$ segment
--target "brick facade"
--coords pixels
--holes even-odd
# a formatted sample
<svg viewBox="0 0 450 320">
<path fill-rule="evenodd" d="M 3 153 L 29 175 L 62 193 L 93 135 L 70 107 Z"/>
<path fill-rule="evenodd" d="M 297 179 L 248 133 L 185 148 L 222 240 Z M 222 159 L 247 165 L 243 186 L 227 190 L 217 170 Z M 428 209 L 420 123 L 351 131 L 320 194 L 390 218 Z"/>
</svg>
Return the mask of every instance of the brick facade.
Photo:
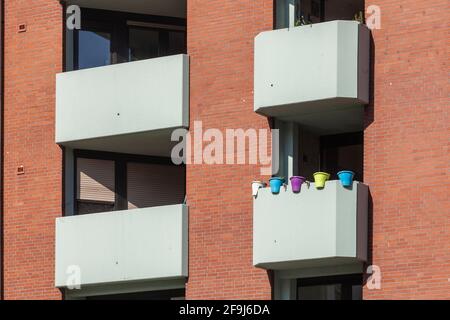
<svg viewBox="0 0 450 320">
<path fill-rule="evenodd" d="M 449 133 L 448 100 L 448 2 L 444 0 L 432 1 L 402 1 L 380 0 L 373 3 L 381 7 L 382 19 L 381 29 L 373 32 L 374 52 L 372 104 L 366 108 L 364 142 L 364 182 L 369 185 L 372 201 L 370 232 L 370 264 L 381 266 L 382 290 L 364 290 L 364 299 L 450 298 L 450 204 L 448 198 Z M 62 7 L 57 0 L 16 1 L 5 1 L 3 152 L 3 295 L 5 299 L 61 299 L 61 294 L 54 286 L 54 234 L 55 218 L 62 215 L 62 151 L 54 142 L 55 74 L 62 70 Z M 187 166 L 187 191 L 189 210 L 189 276 L 186 295 L 188 299 L 270 299 L 272 295 L 271 276 L 267 271 L 252 267 L 252 199 L 250 195 L 251 181 L 268 178 L 260 176 L 259 165 L 192 165 Z M 188 53 L 190 57 L 190 123 L 201 120 L 204 128 L 242 128 L 269 129 L 268 119 L 253 112 L 253 41 L 258 32 L 273 29 L 273 0 L 217 1 L 188 0 Z M 19 24 L 26 24 L 26 32 L 18 32 Z M 24 175 L 17 175 L 18 166 L 24 166 Z"/>
<path fill-rule="evenodd" d="M 58 299 L 62 297 L 54 285 L 54 234 L 55 218 L 62 215 L 62 153 L 60 147 L 54 143 L 55 73 L 62 71 L 62 9 L 58 1 L 38 0 L 34 1 L 5 1 L 4 77 L 3 178 L 3 215 L 4 230 L 3 271 L 4 299 Z M 24 166 L 24 175 L 17 175 L 18 166 Z M 26 24 L 26 32 L 19 32 L 19 24 Z"/>
<path fill-rule="evenodd" d="M 267 271 L 252 267 L 252 209 L 251 182 L 259 177 L 259 167 L 252 165 L 190 165 L 187 169 L 187 194 L 190 213 L 189 246 L 189 282 L 187 288 L 187 298 L 244 299 L 271 298 L 271 290 Z M 269 129 L 267 119 L 254 113 L 253 108 L 253 39 L 259 32 L 272 29 L 273 21 L 273 5 L 271 0 L 257 1 L 215 1 L 188 1 L 188 52 L 190 56 L 191 73 L 190 78 L 190 113 L 191 129 L 194 121 L 202 120 L 204 130 L 208 128 L 217 128 L 223 131 L 227 128 L 260 128 Z"/>
<path fill-rule="evenodd" d="M 373 264 L 380 266 L 382 278 L 382 290 L 365 290 L 364 299 L 450 298 L 450 224 L 448 192 L 450 184 L 448 177 L 449 157 L 448 50 L 448 2 L 444 0 L 431 2 L 427 1 L 393 1 L 384 0 L 374 2 L 382 9 L 382 29 L 373 31 L 374 47 L 374 79 L 373 104 L 367 109 L 364 148 L 365 181 L 370 187 L 373 204 L 373 223 L 370 250 Z"/>
</svg>

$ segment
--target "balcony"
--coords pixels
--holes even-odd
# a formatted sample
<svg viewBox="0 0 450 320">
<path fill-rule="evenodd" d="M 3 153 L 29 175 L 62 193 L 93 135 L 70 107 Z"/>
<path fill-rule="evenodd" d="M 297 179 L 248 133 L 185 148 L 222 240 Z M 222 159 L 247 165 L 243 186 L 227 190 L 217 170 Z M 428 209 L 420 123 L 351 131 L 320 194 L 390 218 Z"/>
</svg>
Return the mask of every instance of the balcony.
<svg viewBox="0 0 450 320">
<path fill-rule="evenodd" d="M 56 142 L 61 145 L 76 149 L 82 149 L 139 154 L 168 156 L 171 149 L 170 136 L 173 129 L 189 126 L 189 60 L 187 54 L 176 55 L 62 73 L 57 75 L 56 84 Z"/>
<path fill-rule="evenodd" d="M 361 183 L 355 182 L 350 190 L 342 187 L 339 181 L 328 181 L 324 189 L 318 191 L 312 183 L 309 189 L 304 184 L 300 193 L 295 195 L 290 189 L 283 190 L 277 195 L 272 194 L 269 188 L 260 189 L 257 197 L 254 201 L 254 227 L 253 264 L 257 267 L 276 270 L 338 266 L 367 261 L 368 200 L 368 187 Z"/>
<path fill-rule="evenodd" d="M 56 219 L 56 259 L 55 282 L 56 287 L 63 288 L 67 286 L 71 266 L 78 266 L 81 273 L 81 286 L 88 285 L 120 284 L 136 281 L 150 281 L 183 279 L 188 276 L 188 208 L 184 204 L 158 207 L 75 216 L 69 216 Z"/>
<path fill-rule="evenodd" d="M 332 134 L 362 130 L 363 106 L 369 102 L 370 35 L 368 28 L 355 21 L 331 21 L 320 23 L 260 33 L 255 39 L 254 80 L 254 110 L 263 115 L 296 122 L 313 132 Z"/>
</svg>

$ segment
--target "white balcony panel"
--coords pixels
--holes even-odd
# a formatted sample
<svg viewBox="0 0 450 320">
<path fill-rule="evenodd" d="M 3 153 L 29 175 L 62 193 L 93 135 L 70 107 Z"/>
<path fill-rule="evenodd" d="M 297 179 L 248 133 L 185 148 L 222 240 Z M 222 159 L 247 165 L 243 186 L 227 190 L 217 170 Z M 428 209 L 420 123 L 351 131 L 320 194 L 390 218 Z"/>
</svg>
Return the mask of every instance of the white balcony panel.
<svg viewBox="0 0 450 320">
<path fill-rule="evenodd" d="M 88 285 L 105 285 L 138 281 L 154 281 L 182 279 L 188 276 L 188 208 L 184 205 L 172 205 L 166 206 L 74 216 L 61 217 L 56 219 L 56 240 L 55 283 L 56 287 L 67 287 L 71 282 L 72 277 L 79 269 L 81 286 Z"/>
<path fill-rule="evenodd" d="M 187 55 L 177 55 L 62 73 L 57 75 L 56 104 L 56 143 L 72 148 L 157 155 L 168 155 L 171 147 L 170 134 L 174 128 L 189 127 L 189 60 Z"/>
<path fill-rule="evenodd" d="M 267 269 L 283 270 L 288 269 L 333 266 L 363 262 L 367 260 L 367 243 L 368 187 L 362 183 L 354 182 L 353 187 L 349 189 L 342 187 L 339 181 L 328 181 L 324 189 L 320 190 L 316 189 L 312 183 L 310 189 L 304 184 L 300 193 L 296 194 L 288 188 L 277 195 L 272 194 L 269 188 L 261 189 L 254 201 L 254 217 L 253 262 L 255 266 Z"/>
</svg>

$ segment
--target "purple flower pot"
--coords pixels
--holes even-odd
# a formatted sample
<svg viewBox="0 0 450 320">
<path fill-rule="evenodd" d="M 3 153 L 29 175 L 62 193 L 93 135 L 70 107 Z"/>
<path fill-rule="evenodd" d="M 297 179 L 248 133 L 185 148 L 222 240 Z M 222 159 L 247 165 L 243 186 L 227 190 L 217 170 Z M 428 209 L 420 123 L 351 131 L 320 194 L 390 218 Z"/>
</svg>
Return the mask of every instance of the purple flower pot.
<svg viewBox="0 0 450 320">
<path fill-rule="evenodd" d="M 306 178 L 302 176 L 293 176 L 290 178 L 292 191 L 295 193 L 299 193 L 301 190 L 301 186 L 306 180 Z"/>
</svg>

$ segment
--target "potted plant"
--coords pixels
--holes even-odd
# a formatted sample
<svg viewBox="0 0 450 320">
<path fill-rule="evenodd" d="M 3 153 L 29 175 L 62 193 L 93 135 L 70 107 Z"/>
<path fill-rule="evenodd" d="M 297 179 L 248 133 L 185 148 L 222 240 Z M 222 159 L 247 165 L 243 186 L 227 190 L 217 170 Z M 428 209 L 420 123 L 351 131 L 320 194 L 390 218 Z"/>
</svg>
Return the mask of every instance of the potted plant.
<svg viewBox="0 0 450 320">
<path fill-rule="evenodd" d="M 305 182 L 307 182 L 305 177 L 301 176 L 292 176 L 290 179 L 291 187 L 293 192 L 295 193 L 299 193 L 301 190 L 301 185 Z"/>
<path fill-rule="evenodd" d="M 353 181 L 355 174 L 353 171 L 345 170 L 337 173 L 338 177 L 340 180 L 343 187 L 350 187 L 353 185 Z"/>
<path fill-rule="evenodd" d="M 304 15 L 300 15 L 295 21 L 294 25 L 295 27 L 299 26 L 310 25 L 312 24 L 312 21 L 308 18 L 307 20 Z"/>
<path fill-rule="evenodd" d="M 353 20 L 359 22 L 360 24 L 364 24 L 364 15 L 362 11 L 360 11 L 356 13 L 355 12 Z"/>
<path fill-rule="evenodd" d="M 270 186 L 272 194 L 278 194 L 280 191 L 281 186 L 284 184 L 285 180 L 283 177 L 272 177 L 269 181 Z"/>
<path fill-rule="evenodd" d="M 325 172 L 317 172 L 313 175 L 314 177 L 315 185 L 317 189 L 321 189 L 325 187 L 325 182 L 330 179 L 330 174 Z"/>
</svg>

